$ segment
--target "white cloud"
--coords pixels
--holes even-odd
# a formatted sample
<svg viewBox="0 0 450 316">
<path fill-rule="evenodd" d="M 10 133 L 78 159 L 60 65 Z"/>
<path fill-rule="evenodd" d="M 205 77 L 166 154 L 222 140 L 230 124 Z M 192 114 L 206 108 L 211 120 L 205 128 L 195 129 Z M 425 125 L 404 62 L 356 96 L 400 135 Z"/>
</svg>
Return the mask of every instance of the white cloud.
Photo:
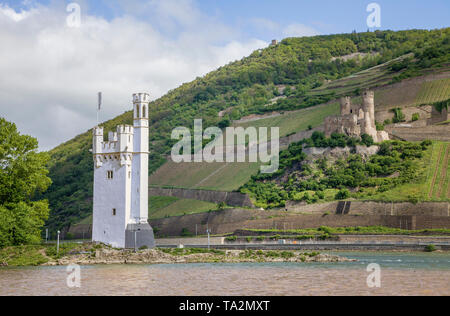
<svg viewBox="0 0 450 316">
<path fill-rule="evenodd" d="M 21 10 L 21 12 L 19 13 L 15 11 L 15 10 L 4 4 L 1 4 L 0 2 L 0 10 L 4 15 L 8 17 L 12 20 L 16 22 L 19 22 L 36 12 L 35 10 L 31 9 L 28 11 Z M 26 1 L 25 4 L 27 3 Z"/>
<path fill-rule="evenodd" d="M 41 149 L 49 149 L 92 127 L 96 119 L 96 92 L 103 91 L 104 109 L 101 114 L 101 120 L 109 119 L 131 109 L 131 94 L 135 92 L 150 92 L 153 98 L 157 98 L 184 82 L 189 81 L 233 60 L 239 59 L 256 49 L 267 46 L 266 42 L 256 39 L 243 42 L 235 41 L 233 30 L 204 15 L 188 0 L 176 1 L 181 6 L 174 6 L 173 0 L 153 1 L 127 1 L 128 14 L 109 20 L 86 15 L 82 4 L 82 23 L 80 28 L 70 28 L 66 26 L 65 6 L 58 2 L 47 7 L 38 5 L 18 13 L 4 5 L 0 6 L 0 116 L 16 123 L 21 132 L 35 136 L 40 142 Z M 142 12 L 154 12 L 147 20 L 133 14 L 133 9 Z M 167 32 L 174 36 L 167 36 Z"/>
<path fill-rule="evenodd" d="M 304 24 L 293 23 L 284 28 L 282 32 L 285 37 L 294 37 L 313 36 L 321 34 L 318 31 L 311 27 L 303 25 Z"/>
</svg>

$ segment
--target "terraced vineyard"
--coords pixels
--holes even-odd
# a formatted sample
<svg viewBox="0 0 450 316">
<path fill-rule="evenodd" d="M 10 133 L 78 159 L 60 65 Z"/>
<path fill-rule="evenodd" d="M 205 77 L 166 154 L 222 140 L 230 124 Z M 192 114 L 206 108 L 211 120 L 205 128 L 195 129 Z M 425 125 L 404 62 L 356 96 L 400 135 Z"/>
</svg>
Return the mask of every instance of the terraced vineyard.
<svg viewBox="0 0 450 316">
<path fill-rule="evenodd" d="M 258 172 L 260 163 L 208 163 L 204 162 L 200 163 L 176 163 L 169 161 L 151 175 L 149 181 L 150 185 L 157 186 L 170 186 L 174 187 L 204 189 L 224 191 L 231 191 L 236 190 L 250 179 L 250 177 Z M 279 116 L 235 125 L 245 128 L 249 126 L 260 127 L 280 127 L 280 138 L 296 132 L 307 130 L 310 124 L 312 128 L 321 125 L 325 117 L 339 113 L 339 103 L 332 103 L 311 108 L 285 113 Z"/>
<path fill-rule="evenodd" d="M 450 198 L 449 177 L 449 169 L 448 167 L 449 161 L 450 143 L 435 143 L 433 146 L 433 152 L 432 154 L 428 179 L 429 186 L 428 189 L 428 199 L 442 199 L 444 200 Z"/>
<path fill-rule="evenodd" d="M 337 95 L 353 94 L 356 89 L 372 88 L 378 86 L 386 85 L 391 82 L 395 74 L 389 71 L 389 67 L 394 63 L 407 57 L 410 55 L 406 55 L 388 62 L 354 74 L 350 76 L 324 84 L 320 87 L 313 90 L 308 94 L 313 95 L 319 95 L 333 92 Z"/>
<path fill-rule="evenodd" d="M 424 82 L 416 98 L 416 105 L 428 104 L 449 99 L 450 97 L 450 78 L 446 78 L 448 79 L 444 79 L 427 82 Z"/>
</svg>

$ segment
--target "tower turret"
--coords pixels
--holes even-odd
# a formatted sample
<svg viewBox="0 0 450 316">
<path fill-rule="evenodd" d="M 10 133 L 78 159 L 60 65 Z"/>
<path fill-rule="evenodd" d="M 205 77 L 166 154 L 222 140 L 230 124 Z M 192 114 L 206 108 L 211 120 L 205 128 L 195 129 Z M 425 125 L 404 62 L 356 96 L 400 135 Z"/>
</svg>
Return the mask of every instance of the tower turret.
<svg viewBox="0 0 450 316">
<path fill-rule="evenodd" d="M 138 93 L 133 94 L 134 112 L 134 153 L 132 165 L 133 174 L 132 189 L 132 212 L 131 216 L 138 222 L 147 222 L 148 218 L 148 169 L 149 131 L 148 110 L 150 99 L 149 93 Z"/>
</svg>

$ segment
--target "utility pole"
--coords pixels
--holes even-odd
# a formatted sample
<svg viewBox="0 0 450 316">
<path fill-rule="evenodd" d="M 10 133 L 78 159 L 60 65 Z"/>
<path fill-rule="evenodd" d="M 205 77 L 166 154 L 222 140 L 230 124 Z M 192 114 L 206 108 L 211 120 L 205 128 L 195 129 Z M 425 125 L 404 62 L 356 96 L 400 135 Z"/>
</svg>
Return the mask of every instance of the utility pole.
<svg viewBox="0 0 450 316">
<path fill-rule="evenodd" d="M 137 230 L 135 230 L 134 233 L 134 250 L 136 254 L 137 251 Z"/>
<path fill-rule="evenodd" d="M 59 253 L 60 239 L 60 232 L 58 229 L 57 234 L 57 256 Z"/>
<path fill-rule="evenodd" d="M 208 251 L 210 248 L 210 231 L 208 228 L 207 231 L 206 230 L 208 237 Z"/>
</svg>

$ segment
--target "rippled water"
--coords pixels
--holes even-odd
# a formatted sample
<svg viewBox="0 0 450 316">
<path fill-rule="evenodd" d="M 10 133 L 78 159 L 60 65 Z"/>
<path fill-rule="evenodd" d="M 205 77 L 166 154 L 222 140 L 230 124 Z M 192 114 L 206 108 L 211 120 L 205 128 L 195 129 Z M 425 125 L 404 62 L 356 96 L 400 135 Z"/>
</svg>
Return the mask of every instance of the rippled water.
<svg viewBox="0 0 450 316">
<path fill-rule="evenodd" d="M 197 295 L 201 296 L 216 295 L 369 295 L 450 295 L 450 254 L 430 254 L 376 253 L 357 253 L 338 253 L 341 255 L 358 259 L 360 262 L 331 264 L 283 263 L 232 264 L 143 265 L 87 266 L 81 267 L 81 288 L 71 289 L 67 287 L 66 282 L 68 274 L 65 267 L 7 268 L 0 268 L 0 295 Z M 378 263 L 381 267 L 381 288 L 373 289 L 367 287 L 366 281 L 368 274 L 366 268 L 369 263 Z"/>
</svg>

